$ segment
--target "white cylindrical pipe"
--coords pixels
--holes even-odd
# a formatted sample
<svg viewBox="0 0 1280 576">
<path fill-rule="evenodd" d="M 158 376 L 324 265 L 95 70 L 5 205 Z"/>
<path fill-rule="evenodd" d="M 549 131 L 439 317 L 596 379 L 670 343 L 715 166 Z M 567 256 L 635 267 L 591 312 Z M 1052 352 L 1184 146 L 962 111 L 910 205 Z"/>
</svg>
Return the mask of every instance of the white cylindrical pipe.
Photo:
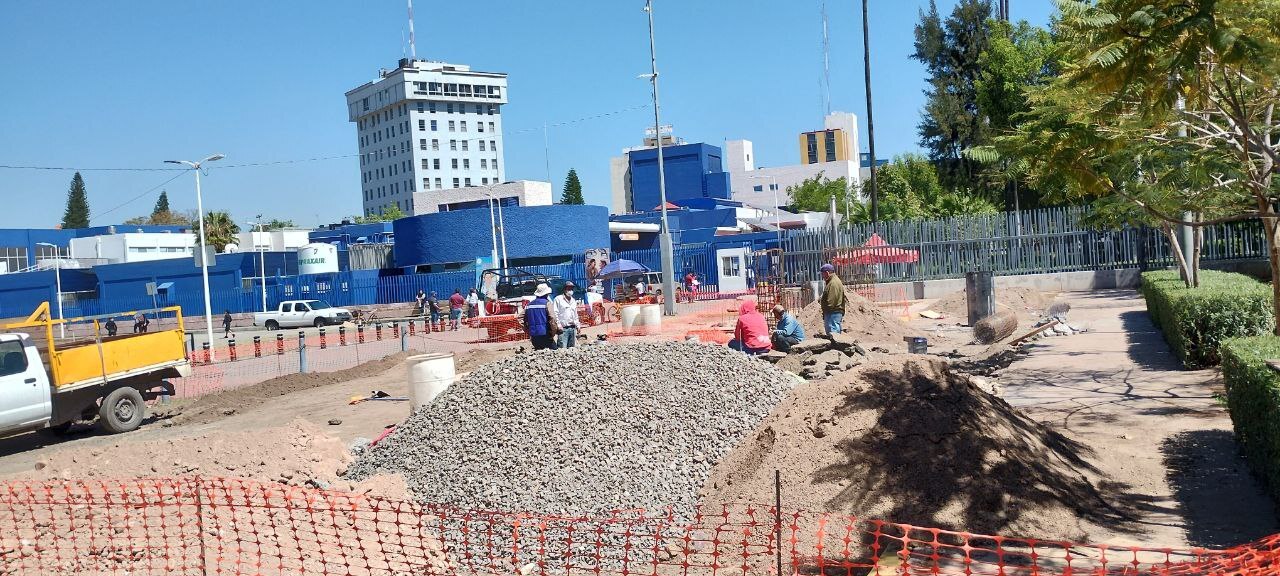
<svg viewBox="0 0 1280 576">
<path fill-rule="evenodd" d="M 638 323 L 648 328 L 660 328 L 662 321 L 662 307 L 657 304 L 646 304 L 641 306 L 640 318 Z"/>
<path fill-rule="evenodd" d="M 411 356 L 408 360 L 408 368 L 409 400 L 412 411 L 429 404 L 452 384 L 456 376 L 454 358 L 454 353 L 435 353 Z"/>
<path fill-rule="evenodd" d="M 622 328 L 626 329 L 639 325 L 643 321 L 640 319 L 641 305 L 623 305 L 620 310 Z"/>
</svg>

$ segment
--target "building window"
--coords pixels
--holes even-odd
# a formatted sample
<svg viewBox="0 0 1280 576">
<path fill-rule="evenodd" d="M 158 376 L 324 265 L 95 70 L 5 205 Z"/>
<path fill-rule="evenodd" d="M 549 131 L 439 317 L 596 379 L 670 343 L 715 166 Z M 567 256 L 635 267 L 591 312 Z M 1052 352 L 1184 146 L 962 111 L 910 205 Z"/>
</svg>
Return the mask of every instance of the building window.
<svg viewBox="0 0 1280 576">
<path fill-rule="evenodd" d="M 454 107 L 452 103 L 448 103 L 446 107 L 446 111 L 449 113 L 453 113 L 454 111 Z"/>
<path fill-rule="evenodd" d="M 423 150 L 427 150 L 427 140 L 425 139 L 420 139 L 420 149 Z"/>
<path fill-rule="evenodd" d="M 481 169 L 487 169 L 487 159 L 481 159 L 480 165 Z"/>
<path fill-rule="evenodd" d="M 418 130 L 421 131 L 425 131 L 426 129 L 426 120 L 422 119 L 418 120 Z"/>
<path fill-rule="evenodd" d="M 455 132 L 456 130 L 456 122 L 451 120 L 448 123 L 448 128 L 450 132 Z"/>
<path fill-rule="evenodd" d="M 439 150 L 439 140 L 437 139 L 433 139 L 432 142 L 432 150 L 437 151 Z"/>
<path fill-rule="evenodd" d="M 470 164 L 469 159 L 463 159 L 463 169 L 468 170 L 470 169 Z"/>
<path fill-rule="evenodd" d="M 467 140 L 463 140 L 461 143 L 461 147 L 462 151 L 468 151 L 469 146 L 469 142 Z"/>
<path fill-rule="evenodd" d="M 498 148 L 496 144 L 496 141 L 492 140 L 489 141 L 491 151 L 496 152 L 498 151 Z"/>
<path fill-rule="evenodd" d="M 753 186 L 753 191 L 758 192 L 762 192 L 763 190 L 763 186 L 761 185 L 757 185 Z"/>
<path fill-rule="evenodd" d="M 487 111 L 488 115 L 493 115 L 495 112 L 495 108 L 497 108 L 493 105 L 488 105 L 487 107 Z"/>
<path fill-rule="evenodd" d="M 482 133 L 485 131 L 484 128 L 484 123 L 482 122 L 477 122 L 477 130 Z"/>
<path fill-rule="evenodd" d="M 836 155 L 836 150 L 835 131 L 825 131 L 824 136 L 825 152 L 826 162 L 833 162 L 837 160 Z"/>
<path fill-rule="evenodd" d="M 472 185 L 471 178 L 466 178 L 465 181 L 465 186 L 467 187 L 471 187 Z"/>
<path fill-rule="evenodd" d="M 429 102 L 428 105 L 428 109 L 430 113 L 434 113 L 437 111 L 436 108 L 436 103 L 434 102 Z"/>
<path fill-rule="evenodd" d="M 455 140 L 450 140 L 450 150 L 455 151 L 458 149 L 457 146 L 457 141 Z"/>
<path fill-rule="evenodd" d="M 367 112 L 369 109 L 369 99 L 366 97 L 367 98 L 363 98 L 363 111 Z"/>
<path fill-rule="evenodd" d="M 489 122 L 489 128 L 490 132 L 495 132 L 495 126 L 494 122 Z"/>
<path fill-rule="evenodd" d="M 487 185 L 489 184 L 489 180 L 486 176 L 486 178 L 482 178 L 482 183 L 483 185 Z"/>
<path fill-rule="evenodd" d="M 453 178 L 452 180 L 453 188 L 458 188 L 459 186 L 459 178 Z"/>
<path fill-rule="evenodd" d="M 422 177 L 422 189 L 425 190 L 429 190 L 430 188 L 430 179 L 426 177 Z M 425 159 L 424 162 L 425 164 Z"/>
<path fill-rule="evenodd" d="M 433 160 L 433 169 L 438 170 L 440 169 L 440 158 L 439 160 L 438 158 Z M 437 185 L 438 189 L 439 185 Z"/>
<path fill-rule="evenodd" d="M 485 141 L 481 140 L 480 142 L 479 140 L 479 150 L 483 152 L 484 151 L 486 151 L 486 145 Z"/>
<path fill-rule="evenodd" d="M 431 130 L 433 132 L 438 130 L 438 124 L 436 120 L 431 120 L 430 124 Z"/>
<path fill-rule="evenodd" d="M 806 134 L 807 162 L 809 164 L 813 164 L 818 163 L 817 146 L 817 139 L 816 134 L 812 133 Z"/>
<path fill-rule="evenodd" d="M 741 275 L 741 268 L 740 270 L 741 261 L 738 256 L 726 256 L 722 258 L 722 263 L 720 275 L 726 277 L 737 277 Z"/>
<path fill-rule="evenodd" d="M 467 132 L 467 122 L 465 121 L 461 121 L 460 124 L 461 124 L 460 129 L 461 132 Z"/>
<path fill-rule="evenodd" d="M 451 160 L 453 169 L 458 169 L 459 167 L 459 163 L 457 158 Z"/>
<path fill-rule="evenodd" d="M 434 184 L 436 189 L 441 189 L 442 187 L 442 179 L 440 178 L 435 178 Z"/>
<path fill-rule="evenodd" d="M 421 162 L 421 167 L 424 171 L 425 170 L 429 169 L 429 160 L 427 159 L 422 159 Z"/>
<path fill-rule="evenodd" d="M 420 113 L 424 111 L 424 103 L 422 102 L 417 102 L 416 104 L 416 108 L 417 112 L 421 112 Z"/>
</svg>

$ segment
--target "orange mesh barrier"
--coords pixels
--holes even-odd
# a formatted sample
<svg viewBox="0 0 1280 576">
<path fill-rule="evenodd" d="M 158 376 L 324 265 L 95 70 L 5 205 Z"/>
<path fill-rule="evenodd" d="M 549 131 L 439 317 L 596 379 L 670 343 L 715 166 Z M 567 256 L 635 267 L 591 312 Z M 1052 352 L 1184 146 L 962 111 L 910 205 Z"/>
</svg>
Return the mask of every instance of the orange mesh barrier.
<svg viewBox="0 0 1280 576">
<path fill-rule="evenodd" d="M 189 477 L 110 481 L 12 481 L 0 485 L 0 574 L 311 575 L 487 575 L 698 576 L 775 574 L 779 550 L 784 573 L 853 576 L 900 574 L 947 576 L 1151 575 L 1164 576 L 1276 574 L 1280 567 L 1280 535 L 1224 551 L 1092 545 L 963 533 L 835 514 L 788 511 L 776 516 L 774 507 L 737 504 L 703 509 L 684 519 L 669 511 L 629 511 L 602 517 L 569 517 L 466 510 L 338 492 L 313 490 L 245 480 Z"/>
</svg>

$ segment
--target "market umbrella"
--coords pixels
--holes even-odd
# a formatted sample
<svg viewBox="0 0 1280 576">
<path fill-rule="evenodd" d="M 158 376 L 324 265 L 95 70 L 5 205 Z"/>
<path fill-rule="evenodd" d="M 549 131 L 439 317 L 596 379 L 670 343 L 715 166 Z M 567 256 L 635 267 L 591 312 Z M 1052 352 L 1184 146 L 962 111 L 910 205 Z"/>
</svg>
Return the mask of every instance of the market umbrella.
<svg viewBox="0 0 1280 576">
<path fill-rule="evenodd" d="M 603 280 L 624 278 L 635 274 L 641 274 L 651 272 L 648 268 L 636 262 L 626 259 L 619 259 L 611 262 L 601 269 L 595 278 Z"/>
<path fill-rule="evenodd" d="M 892 263 L 910 263 L 919 261 L 919 252 L 915 250 L 908 250 L 892 246 L 886 242 L 877 234 L 873 234 L 863 245 L 833 259 L 835 264 L 847 265 L 851 264 L 862 265 Z"/>
</svg>

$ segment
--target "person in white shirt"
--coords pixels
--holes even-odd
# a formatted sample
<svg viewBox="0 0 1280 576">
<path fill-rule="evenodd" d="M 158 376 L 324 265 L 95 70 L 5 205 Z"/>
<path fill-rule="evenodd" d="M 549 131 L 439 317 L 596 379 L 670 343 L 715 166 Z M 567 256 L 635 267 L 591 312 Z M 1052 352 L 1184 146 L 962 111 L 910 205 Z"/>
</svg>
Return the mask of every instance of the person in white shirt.
<svg viewBox="0 0 1280 576">
<path fill-rule="evenodd" d="M 474 318 L 479 316 L 480 300 L 477 289 L 472 288 L 465 301 L 467 306 L 467 314 L 468 318 Z"/>
<path fill-rule="evenodd" d="M 574 283 L 566 282 L 563 288 L 562 294 L 555 297 L 552 302 L 552 311 L 562 332 L 557 337 L 557 348 L 571 348 L 576 346 L 576 336 L 580 326 L 577 308 L 579 301 L 574 298 Z"/>
<path fill-rule="evenodd" d="M 634 288 L 637 298 L 643 297 L 646 293 L 646 286 L 643 278 L 635 283 Z"/>
</svg>

